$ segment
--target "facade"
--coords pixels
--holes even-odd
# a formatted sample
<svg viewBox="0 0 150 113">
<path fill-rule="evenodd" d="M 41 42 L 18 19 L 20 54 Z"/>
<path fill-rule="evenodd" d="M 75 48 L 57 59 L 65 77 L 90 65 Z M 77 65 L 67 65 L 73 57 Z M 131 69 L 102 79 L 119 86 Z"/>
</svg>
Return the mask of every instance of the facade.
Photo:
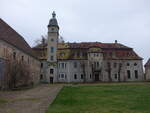
<svg viewBox="0 0 150 113">
<path fill-rule="evenodd" d="M 117 42 L 113 43 L 90 42 L 72 43 L 59 42 L 59 27 L 57 22 L 56 15 L 57 14 L 53 13 L 48 26 L 48 38 L 46 42 L 43 38 L 42 43 L 37 45 L 33 49 L 36 53 L 38 57 L 41 61 L 41 73 L 40 78 L 42 82 L 52 83 L 55 82 L 93 82 L 97 81 L 106 82 L 130 81 L 143 81 L 144 79 L 143 68 L 142 58 L 137 55 L 133 49 Z"/>
<path fill-rule="evenodd" d="M 150 58 L 145 65 L 145 79 L 149 81 L 150 81 Z"/>
<path fill-rule="evenodd" d="M 30 78 L 33 83 L 38 83 L 40 78 L 40 61 L 36 58 L 34 53 L 32 49 L 27 43 L 22 36 L 21 36 L 6 23 L 1 19 L 0 20 L 0 56 L 1 60 L 0 67 L 1 68 L 0 70 L 1 72 L 0 73 L 1 77 L 2 75 L 6 77 L 2 71 L 3 70 L 5 69 L 5 74 L 7 70 L 8 71 L 4 65 L 3 61 L 4 62 L 8 62 L 11 61 L 16 62 L 20 61 L 27 64 L 28 69 L 29 67 L 30 72 L 30 74 L 29 72 L 31 78 Z M 25 66 L 24 68 L 26 68 Z M 2 87 L 1 85 L 0 87 Z"/>
</svg>

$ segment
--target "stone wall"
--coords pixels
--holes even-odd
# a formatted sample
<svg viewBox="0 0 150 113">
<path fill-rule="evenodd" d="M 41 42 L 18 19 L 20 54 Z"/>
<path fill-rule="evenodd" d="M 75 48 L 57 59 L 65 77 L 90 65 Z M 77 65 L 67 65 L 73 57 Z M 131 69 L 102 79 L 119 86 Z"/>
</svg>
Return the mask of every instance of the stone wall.
<svg viewBox="0 0 150 113">
<path fill-rule="evenodd" d="M 0 57 L 7 60 L 9 59 L 10 60 L 14 60 L 13 55 L 15 51 L 16 55 L 16 61 L 24 60 L 22 61 L 25 62 L 27 65 L 28 63 L 28 67 L 30 68 L 30 75 L 33 82 L 34 83 L 36 84 L 39 83 L 40 66 L 40 61 L 30 55 L 29 55 L 26 53 L 11 45 L 1 40 L 0 41 Z"/>
</svg>

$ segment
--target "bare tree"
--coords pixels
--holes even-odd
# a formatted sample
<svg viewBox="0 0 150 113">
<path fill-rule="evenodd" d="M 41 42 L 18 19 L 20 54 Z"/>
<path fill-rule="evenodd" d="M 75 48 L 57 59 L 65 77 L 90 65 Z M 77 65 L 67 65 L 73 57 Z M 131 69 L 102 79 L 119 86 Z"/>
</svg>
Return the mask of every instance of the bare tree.
<svg viewBox="0 0 150 113">
<path fill-rule="evenodd" d="M 7 69 L 7 77 L 6 75 L 7 79 L 6 77 L 8 87 L 11 89 L 21 86 L 25 85 L 29 85 L 31 80 L 32 80 L 30 74 L 30 72 L 29 65 L 24 62 L 20 60 L 19 61 L 15 60 L 16 61 L 12 60 L 8 60 L 7 67 L 8 71 Z"/>
<path fill-rule="evenodd" d="M 59 43 L 64 43 L 65 41 L 64 42 L 64 37 L 60 35 L 59 38 Z"/>
</svg>

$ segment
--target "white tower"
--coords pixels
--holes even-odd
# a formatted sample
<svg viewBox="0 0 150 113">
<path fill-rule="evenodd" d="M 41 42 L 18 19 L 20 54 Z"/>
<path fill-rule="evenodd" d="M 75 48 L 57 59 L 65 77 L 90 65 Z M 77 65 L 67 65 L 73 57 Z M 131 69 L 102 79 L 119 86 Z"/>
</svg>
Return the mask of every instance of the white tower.
<svg viewBox="0 0 150 113">
<path fill-rule="evenodd" d="M 53 12 L 52 15 L 52 17 L 49 22 L 48 29 L 48 45 L 47 49 L 48 47 L 47 52 L 48 50 L 47 59 L 48 63 L 47 78 L 48 82 L 53 83 L 53 82 L 57 82 L 58 79 L 56 78 L 58 77 L 57 74 L 58 74 L 57 71 L 57 47 L 58 43 L 59 31 L 59 27 L 57 21 L 55 12 Z"/>
</svg>

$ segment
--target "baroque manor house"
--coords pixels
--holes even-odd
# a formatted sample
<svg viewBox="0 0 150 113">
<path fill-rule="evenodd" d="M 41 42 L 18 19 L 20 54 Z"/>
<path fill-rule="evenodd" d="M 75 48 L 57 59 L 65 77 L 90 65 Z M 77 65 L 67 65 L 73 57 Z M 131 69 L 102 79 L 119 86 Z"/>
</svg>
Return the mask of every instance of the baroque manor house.
<svg viewBox="0 0 150 113">
<path fill-rule="evenodd" d="M 59 28 L 56 17 L 56 15 L 53 11 L 52 17 L 49 22 L 48 29 L 48 38 L 46 42 L 43 38 L 43 42 L 34 47 L 33 49 L 36 53 L 41 62 L 41 66 L 40 79 L 43 82 L 51 83 L 56 82 L 92 82 L 97 81 L 105 82 L 132 81 L 143 81 L 144 79 L 143 68 L 142 58 L 136 54 L 134 50 L 131 48 L 117 42 L 113 43 L 90 42 L 72 43 L 59 42 Z"/>
</svg>

